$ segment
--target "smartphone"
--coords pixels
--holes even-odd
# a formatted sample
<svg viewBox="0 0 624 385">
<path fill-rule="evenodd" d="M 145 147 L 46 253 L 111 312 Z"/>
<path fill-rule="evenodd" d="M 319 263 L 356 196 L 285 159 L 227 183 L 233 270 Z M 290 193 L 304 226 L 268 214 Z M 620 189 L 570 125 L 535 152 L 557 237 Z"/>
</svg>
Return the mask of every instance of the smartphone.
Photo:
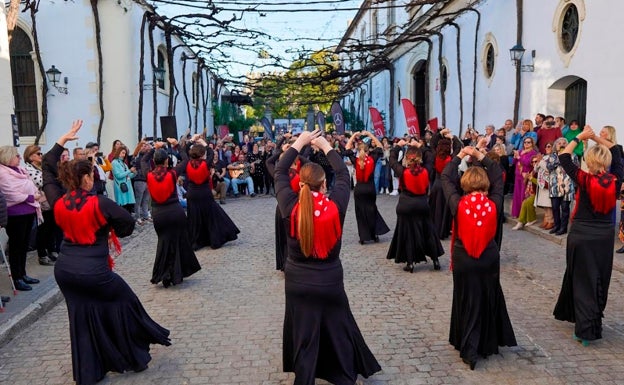
<svg viewBox="0 0 624 385">
<path fill-rule="evenodd" d="M 95 155 L 95 156 L 100 157 L 104 156 L 103 155 L 103 153 L 101 152 L 97 152 Z"/>
</svg>

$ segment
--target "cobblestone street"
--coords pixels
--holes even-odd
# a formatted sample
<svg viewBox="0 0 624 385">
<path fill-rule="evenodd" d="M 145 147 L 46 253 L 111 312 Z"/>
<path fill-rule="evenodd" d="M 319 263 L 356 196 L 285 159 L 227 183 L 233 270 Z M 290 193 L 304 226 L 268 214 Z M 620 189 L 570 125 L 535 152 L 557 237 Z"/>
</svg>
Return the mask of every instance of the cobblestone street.
<svg viewBox="0 0 624 385">
<path fill-rule="evenodd" d="M 382 235 L 380 243 L 359 245 L 352 200 L 345 224 L 342 255 L 346 290 L 354 314 L 366 341 L 382 366 L 382 371 L 360 383 L 372 385 L 453 384 L 624 384 L 624 296 L 623 262 L 617 253 L 604 324 L 604 338 L 585 347 L 571 339 L 574 325 L 554 320 L 552 314 L 565 268 L 565 247 L 526 231 L 513 231 L 506 223 L 501 262 L 501 278 L 509 312 L 518 342 L 517 348 L 500 348 L 500 354 L 478 362 L 476 370 L 471 372 L 448 342 L 452 286 L 452 276 L 449 270 L 449 240 L 443 241 L 446 253 L 441 259 L 443 271 L 434 271 L 431 263 L 417 265 L 413 274 L 403 272 L 402 266 L 385 258 L 392 234 Z M 110 374 L 100 383 L 121 385 L 140 384 L 237 384 L 292 384 L 294 375 L 281 372 L 281 335 L 284 303 L 283 274 L 275 270 L 273 225 L 276 200 L 271 197 L 229 199 L 224 208 L 241 230 L 238 240 L 216 250 L 205 248 L 197 253 L 203 269 L 179 286 L 166 289 L 149 283 L 157 238 L 151 224 L 139 227 L 131 237 L 125 240 L 123 254 L 117 261 L 116 270 L 134 290 L 153 319 L 171 330 L 172 347 L 154 346 L 151 351 L 153 357 L 148 370 L 140 373 Z M 73 384 L 66 304 L 62 301 L 0 348 L 0 383 L 14 385 Z M 384 195 L 377 198 L 380 211 L 390 227 L 394 228 L 397 197 Z M 49 285 L 50 290 L 58 290 L 49 269 L 42 285 Z"/>
</svg>

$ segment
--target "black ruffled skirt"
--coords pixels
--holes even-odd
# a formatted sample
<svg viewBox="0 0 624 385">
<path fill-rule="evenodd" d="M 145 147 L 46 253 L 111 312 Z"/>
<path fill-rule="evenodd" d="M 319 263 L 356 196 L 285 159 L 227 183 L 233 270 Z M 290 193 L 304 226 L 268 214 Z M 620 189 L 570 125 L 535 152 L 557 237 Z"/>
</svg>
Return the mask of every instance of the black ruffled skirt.
<svg viewBox="0 0 624 385">
<path fill-rule="evenodd" d="M 359 373 L 366 378 L 382 369 L 366 344 L 351 312 L 343 284 L 343 270 L 339 259 L 323 263 L 293 261 L 289 257 L 285 267 L 285 283 L 286 303 L 283 336 L 283 367 L 285 372 L 292 372 L 296 374 L 295 385 L 314 385 L 314 378 L 320 378 L 337 385 L 353 385 Z"/>
<path fill-rule="evenodd" d="M 108 267 L 107 254 L 92 255 L 93 247 L 70 245 L 64 243 L 54 269 L 55 279 L 65 299 L 68 308 L 73 370 L 73 377 L 78 385 L 90 385 L 99 381 L 110 371 L 122 373 L 126 371 L 143 371 L 151 359 L 149 352 L 149 344 L 170 345 L 168 330 L 162 327 L 149 317 L 138 298 L 124 280 Z"/>
<path fill-rule="evenodd" d="M 614 233 L 612 224 L 592 223 L 573 221 L 567 238 L 566 255 L 566 268 L 559 297 L 553 313 L 556 319 L 575 323 L 575 332 L 576 336 L 585 340 L 594 340 L 602 338 L 602 320 L 607 301 L 613 264 L 613 253 Z"/>
<path fill-rule="evenodd" d="M 164 286 L 175 285 L 181 283 L 185 277 L 188 277 L 201 269 L 200 265 L 193 250 L 189 237 L 186 214 L 181 206 L 178 202 L 165 205 L 153 205 L 152 212 L 154 227 L 158 237 L 158 241 L 156 255 L 152 274 L 151 283 L 156 284 L 162 281 Z"/>
<path fill-rule="evenodd" d="M 195 186 L 189 185 L 187 196 L 187 209 L 190 238 L 194 251 L 206 246 L 217 249 L 227 242 L 232 241 L 237 239 L 237 235 L 240 231 L 219 204 L 215 202 L 210 189 L 208 185 Z"/>
<path fill-rule="evenodd" d="M 387 234 L 390 230 L 377 208 L 376 203 L 376 193 L 374 183 L 359 183 L 355 185 L 354 192 L 355 212 L 360 242 L 372 241 L 377 239 L 377 235 Z"/>
<path fill-rule="evenodd" d="M 420 196 L 408 195 L 404 192 L 399 197 L 399 201 L 396 208 L 397 218 L 397 222 L 389 249 L 387 255 L 387 259 L 393 259 L 397 263 L 413 263 L 426 262 L 426 256 L 433 258 L 438 257 L 444 254 L 444 250 L 432 222 L 429 209 L 427 197 L 424 195 Z"/>
</svg>

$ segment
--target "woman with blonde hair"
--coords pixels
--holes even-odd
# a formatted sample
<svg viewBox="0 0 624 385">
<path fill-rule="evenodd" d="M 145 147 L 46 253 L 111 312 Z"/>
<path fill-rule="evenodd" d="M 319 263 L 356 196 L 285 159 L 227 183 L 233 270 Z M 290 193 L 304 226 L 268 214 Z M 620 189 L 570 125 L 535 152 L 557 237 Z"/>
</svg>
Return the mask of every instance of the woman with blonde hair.
<svg viewBox="0 0 624 385">
<path fill-rule="evenodd" d="M 441 175 L 445 195 L 454 218 L 452 241 L 451 262 L 453 277 L 453 294 L 449 342 L 458 350 L 463 361 L 474 371 L 478 358 L 498 353 L 498 346 L 517 346 L 515 336 L 506 307 L 504 295 L 500 283 L 500 256 L 495 238 L 497 230 L 498 216 L 497 212 L 502 209 L 502 188 L 499 196 L 488 196 L 491 184 L 496 182 L 495 178 L 500 178 L 500 168 L 474 147 L 465 147 Z M 456 165 L 467 155 L 481 162 L 487 171 L 480 167 L 469 167 L 459 179 Z"/>
<path fill-rule="evenodd" d="M 25 162 L 25 168 L 30 178 L 38 189 L 40 194 L 39 203 L 42 211 L 43 221 L 38 224 L 36 235 L 36 245 L 39 263 L 40 265 L 49 266 L 53 265 L 57 257 L 52 255 L 57 252 L 55 238 L 55 229 L 56 229 L 53 211 L 43 192 L 43 175 L 42 166 L 43 154 L 39 145 L 30 145 L 25 148 L 23 158 Z"/>
<path fill-rule="evenodd" d="M 566 268 L 559 297 L 553 313 L 556 319 L 575 323 L 573 338 L 586 346 L 591 341 L 602 338 L 602 320 L 606 306 L 613 264 L 613 251 L 612 246 L 614 241 L 613 216 L 624 173 L 620 151 L 615 144 L 595 134 L 590 126 L 586 126 L 582 132 L 568 144 L 559 156 L 560 164 L 577 186 L 576 205 L 566 244 Z M 587 150 L 584 156 L 589 172 L 582 171 L 572 160 L 571 155 L 579 141 L 593 139 L 598 144 Z"/>
<path fill-rule="evenodd" d="M 356 180 L 356 184 L 354 188 L 354 197 L 356 221 L 358 229 L 359 243 L 362 244 L 369 241 L 379 242 L 379 235 L 388 233 L 390 230 L 378 210 L 376 204 L 376 199 L 377 193 L 374 181 L 374 170 L 378 159 L 384 156 L 381 142 L 371 133 L 367 131 L 363 131 L 354 133 L 346 144 L 347 155 L 352 163 Z M 362 141 L 357 146 L 357 154 L 353 150 L 354 146 L 353 141 L 363 136 L 367 136 L 375 146 L 372 151 L 369 151 L 369 145 Z"/>
<path fill-rule="evenodd" d="M 426 255 L 433 261 L 434 270 L 440 270 L 441 268 L 438 257 L 444 254 L 444 250 L 434 226 L 428 201 L 428 196 L 430 180 L 428 171 L 422 164 L 422 153 L 418 146 L 422 146 L 421 142 L 412 140 L 403 157 L 403 164 L 398 161 L 398 156 L 400 149 L 408 143 L 402 139 L 391 151 L 389 163 L 391 168 L 399 178 L 401 192 L 396 208 L 397 220 L 392 240 L 386 258 L 394 259 L 395 263 L 407 263 L 403 270 L 413 273 L 415 263 L 427 262 Z"/>
<path fill-rule="evenodd" d="M 15 146 L 1 146 L 0 151 L 0 190 L 4 195 L 6 199 L 8 218 L 6 230 L 10 240 L 8 249 L 11 274 L 16 289 L 22 291 L 32 290 L 31 284 L 37 284 L 40 280 L 27 276 L 26 271 L 27 248 L 34 221 L 42 219 L 39 201 L 42 195 L 38 189 L 29 177 L 25 169 L 20 166 L 20 156 Z"/>
<path fill-rule="evenodd" d="M 275 168 L 275 186 L 279 208 L 285 219 L 288 236 L 288 253 L 285 265 L 285 314 L 283 332 L 283 371 L 295 373 L 294 385 L 315 385 L 315 378 L 321 378 L 334 384 L 355 384 L 358 374 L 367 377 L 382 369 L 367 346 L 350 309 L 343 282 L 343 270 L 339 256 L 341 248 L 342 229 L 350 195 L 349 173 L 342 158 L 331 146 L 318 130 L 304 131 L 285 153 Z M 323 151 L 335 172 L 336 178 L 330 199 L 325 194 L 327 189 L 326 174 L 321 166 L 311 162 L 302 166 L 299 175 L 299 194 L 292 190 L 289 169 L 304 146 L 312 143 Z"/>
</svg>

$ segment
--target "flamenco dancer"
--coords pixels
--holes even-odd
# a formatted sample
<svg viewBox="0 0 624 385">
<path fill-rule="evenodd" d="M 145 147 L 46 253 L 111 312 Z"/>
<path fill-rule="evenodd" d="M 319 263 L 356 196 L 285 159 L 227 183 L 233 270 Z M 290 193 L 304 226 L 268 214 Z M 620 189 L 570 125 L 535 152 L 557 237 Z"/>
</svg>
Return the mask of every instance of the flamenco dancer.
<svg viewBox="0 0 624 385">
<path fill-rule="evenodd" d="M 283 335 L 283 368 L 285 372 L 295 372 L 295 385 L 315 385 L 315 378 L 322 378 L 334 384 L 355 384 L 358 374 L 367 377 L 382 369 L 367 346 L 351 312 L 343 283 L 343 270 L 339 256 L 341 247 L 342 229 L 350 195 L 349 173 L 343 159 L 320 134 L 319 129 L 311 132 L 304 131 L 277 164 L 275 171 L 275 185 L 280 212 L 285 213 L 288 232 L 288 257 L 285 267 L 285 313 Z M 302 166 L 300 173 L 300 190 L 298 194 L 292 190 L 289 168 L 303 147 L 311 142 L 325 153 L 335 173 L 335 182 L 330 199 L 325 195 L 327 184 L 323 167 L 311 162 Z"/>
<path fill-rule="evenodd" d="M 621 151 L 616 144 L 595 134 L 590 126 L 586 126 L 584 130 L 568 144 L 559 156 L 560 164 L 577 186 L 576 204 L 566 246 L 566 268 L 559 297 L 554 310 L 555 319 L 575 323 L 573 338 L 586 346 L 592 341 L 602 338 L 602 320 L 607 301 L 613 262 L 613 246 L 614 240 L 613 215 L 620 190 L 624 171 L 621 161 Z M 597 144 L 586 151 L 585 156 L 588 172 L 582 170 L 572 161 L 572 154 L 581 140 L 593 139 Z"/>
<path fill-rule="evenodd" d="M 170 345 L 169 331 L 152 320 L 133 291 L 121 277 L 111 270 L 109 251 L 109 238 L 120 249 L 116 236 L 125 237 L 133 232 L 135 220 L 126 210 L 104 196 L 91 194 L 94 182 L 92 162 L 85 160 L 73 160 L 59 164 L 59 177 L 68 192 L 56 202 L 54 209 L 55 218 L 63 233 L 64 237 L 54 271 L 56 281 L 65 299 L 68 311 L 72 358 L 73 378 L 78 385 L 91 385 L 103 379 L 107 372 L 144 371 L 151 359 L 149 352 L 149 344 Z"/>
<path fill-rule="evenodd" d="M 213 159 L 213 152 L 198 133 L 191 138 L 190 147 L 188 151 L 188 159 L 183 160 L 175 169 L 185 171 L 188 180 L 187 199 L 187 208 L 190 238 L 193 250 L 197 250 L 209 245 L 213 249 L 217 249 L 227 242 L 237 239 L 237 235 L 240 231 L 227 214 L 214 199 L 212 192 L 210 166 L 207 159 Z"/>
<path fill-rule="evenodd" d="M 390 230 L 378 210 L 376 204 L 376 199 L 377 193 L 374 181 L 374 170 L 378 159 L 383 156 L 383 148 L 381 143 L 371 132 L 365 131 L 354 133 L 346 144 L 347 155 L 354 167 L 356 182 L 354 189 L 355 212 L 358 229 L 359 241 L 360 244 L 370 241 L 379 242 L 379 235 L 387 234 Z M 357 157 L 353 150 L 353 141 L 362 136 L 367 136 L 376 147 L 369 153 L 369 146 L 363 142 L 358 143 Z"/>
<path fill-rule="evenodd" d="M 498 210 L 502 210 L 502 203 L 497 203 L 499 197 L 488 198 L 490 183 L 500 179 L 502 174 L 500 167 L 492 160 L 472 147 L 465 147 L 460 152 L 444 170 L 441 177 L 442 186 L 454 219 L 451 258 L 453 277 L 453 294 L 449 341 L 459 353 L 464 363 L 474 370 L 479 358 L 498 353 L 498 346 L 517 346 L 516 340 L 506 307 L 504 295 L 500 283 L 500 257 L 498 245 L 495 239 L 498 222 Z M 467 154 L 482 163 L 488 171 L 481 167 L 469 167 L 459 180 L 457 166 Z"/>
<path fill-rule="evenodd" d="M 418 147 L 423 145 L 414 139 L 406 150 L 402 165 L 397 159 L 401 148 L 408 144 L 403 138 L 391 149 L 389 163 L 395 175 L 399 175 L 399 182 L 401 193 L 396 207 L 397 221 L 392 240 L 387 255 L 386 259 L 394 259 L 395 263 L 406 263 L 404 271 L 414 272 L 414 263 L 426 262 L 426 256 L 431 257 L 435 271 L 441 269 L 438 257 L 445 253 L 432 221 L 427 195 L 429 187 L 429 176 L 427 171 L 422 165 L 422 153 Z"/>
<path fill-rule="evenodd" d="M 156 256 L 152 273 L 151 283 L 156 284 L 162 281 L 164 288 L 182 283 L 184 277 L 188 277 L 201 269 L 192 247 L 188 232 L 187 218 L 178 198 L 177 191 L 177 176 L 175 171 L 168 169 L 169 156 L 166 150 L 159 148 L 153 154 L 155 169 L 147 174 L 147 180 L 148 189 L 152 200 L 152 215 L 154 227 L 158 237 Z"/>
<path fill-rule="evenodd" d="M 276 270 L 284 271 L 284 266 L 287 256 L 287 240 L 285 222 L 277 204 L 275 216 L 275 239 L 276 261 Z M 266 169 L 273 180 L 275 176 L 275 165 L 280 160 L 284 153 L 295 140 L 285 136 L 278 145 L 279 150 L 266 160 Z M 295 193 L 299 193 L 299 172 L 302 165 L 308 162 L 307 159 L 301 156 L 297 156 L 294 163 L 290 167 L 288 171 L 291 187 Z"/>
</svg>

